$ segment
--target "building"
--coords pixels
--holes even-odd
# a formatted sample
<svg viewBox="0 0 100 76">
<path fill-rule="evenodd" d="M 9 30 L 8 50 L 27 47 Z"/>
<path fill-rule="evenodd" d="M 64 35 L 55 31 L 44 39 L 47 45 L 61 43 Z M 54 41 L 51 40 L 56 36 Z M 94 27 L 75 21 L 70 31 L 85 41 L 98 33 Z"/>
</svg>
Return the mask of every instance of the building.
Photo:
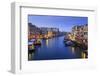
<svg viewBox="0 0 100 76">
<path fill-rule="evenodd" d="M 42 34 L 46 35 L 44 36 L 48 38 L 49 36 L 49 38 L 57 36 L 59 33 L 59 29 L 57 28 L 52 28 L 42 27 L 40 28 L 42 32 Z"/>
<path fill-rule="evenodd" d="M 79 43 L 83 43 L 87 44 L 88 39 L 87 41 L 88 37 L 88 28 L 87 23 L 86 25 L 76 26 L 75 25 L 72 29 L 72 33 L 75 38 L 75 40 L 79 42 Z"/>
<path fill-rule="evenodd" d="M 34 38 L 38 37 L 39 38 L 38 36 L 40 36 L 41 32 L 40 28 L 36 27 L 36 25 L 31 24 L 33 23 L 28 23 L 28 38 L 31 39 L 29 38 Z"/>
<path fill-rule="evenodd" d="M 33 23 L 28 23 L 28 37 L 29 39 L 34 38 L 42 38 L 46 37 L 47 38 L 51 38 L 57 36 L 59 33 L 59 29 L 58 28 L 54 28 L 44 27 L 38 28 L 40 27 L 36 27 L 36 25 L 31 24 Z"/>
<path fill-rule="evenodd" d="M 33 23 L 28 23 L 28 30 L 29 34 L 40 34 L 41 32 L 40 28 L 36 27 L 36 25 L 31 24 Z"/>
<path fill-rule="evenodd" d="M 42 32 L 42 33 L 53 32 L 59 32 L 59 29 L 57 28 L 52 28 L 42 27 L 40 28 Z"/>
</svg>

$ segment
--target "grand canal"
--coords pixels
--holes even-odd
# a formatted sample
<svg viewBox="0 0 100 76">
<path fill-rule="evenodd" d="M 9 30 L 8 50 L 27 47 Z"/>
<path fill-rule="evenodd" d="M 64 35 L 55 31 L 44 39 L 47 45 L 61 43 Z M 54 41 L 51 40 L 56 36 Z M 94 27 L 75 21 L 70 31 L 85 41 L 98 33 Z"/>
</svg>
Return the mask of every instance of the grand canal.
<svg viewBox="0 0 100 76">
<path fill-rule="evenodd" d="M 49 39 L 45 39 L 45 41 L 43 38 L 42 43 L 42 45 L 40 46 L 36 46 L 36 50 L 34 52 L 30 53 L 29 53 L 28 57 L 29 55 L 28 59 L 29 57 L 29 60 L 46 60 L 61 59 L 75 59 L 82 58 L 86 58 L 86 54 L 82 51 L 84 50 L 82 50 L 78 47 L 65 46 L 63 40 L 64 40 L 64 36 L 59 36 L 61 37 L 57 37 Z"/>
</svg>

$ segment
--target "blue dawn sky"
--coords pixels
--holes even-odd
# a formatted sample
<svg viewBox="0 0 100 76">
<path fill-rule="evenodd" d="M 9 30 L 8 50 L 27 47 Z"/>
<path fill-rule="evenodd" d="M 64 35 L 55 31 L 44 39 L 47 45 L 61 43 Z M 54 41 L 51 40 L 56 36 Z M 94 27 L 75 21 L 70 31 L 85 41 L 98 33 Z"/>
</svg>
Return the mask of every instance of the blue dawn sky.
<svg viewBox="0 0 100 76">
<path fill-rule="evenodd" d="M 36 15 L 29 15 L 28 18 L 28 22 L 33 24 L 37 26 L 38 27 L 50 27 L 59 28 L 60 31 L 63 31 L 70 32 L 73 26 L 77 25 L 81 25 L 88 24 L 88 17 L 84 17 L 72 16 L 50 16 Z"/>
</svg>

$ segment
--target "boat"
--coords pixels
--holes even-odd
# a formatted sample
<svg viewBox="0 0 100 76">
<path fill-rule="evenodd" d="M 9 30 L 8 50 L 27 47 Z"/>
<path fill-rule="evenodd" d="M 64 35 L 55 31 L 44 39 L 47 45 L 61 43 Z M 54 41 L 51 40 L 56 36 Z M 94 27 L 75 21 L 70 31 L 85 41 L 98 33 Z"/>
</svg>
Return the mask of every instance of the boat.
<svg viewBox="0 0 100 76">
<path fill-rule="evenodd" d="M 67 39 L 64 39 L 63 41 L 64 43 L 71 40 Z"/>
<path fill-rule="evenodd" d="M 28 42 L 28 50 L 30 53 L 35 51 L 35 47 L 33 43 L 34 42 Z"/>
<path fill-rule="evenodd" d="M 41 45 L 41 39 L 32 39 L 28 41 L 33 42 L 34 45 Z"/>
<path fill-rule="evenodd" d="M 65 45 L 68 46 L 75 46 L 73 42 L 69 40 L 65 42 Z"/>
<path fill-rule="evenodd" d="M 36 45 L 41 45 L 41 40 L 40 39 L 36 39 L 33 44 Z"/>
<path fill-rule="evenodd" d="M 29 41 L 33 42 L 37 39 L 32 39 Z"/>
<path fill-rule="evenodd" d="M 67 34 L 64 38 L 63 42 L 71 41 L 70 40 L 68 36 Z"/>
</svg>

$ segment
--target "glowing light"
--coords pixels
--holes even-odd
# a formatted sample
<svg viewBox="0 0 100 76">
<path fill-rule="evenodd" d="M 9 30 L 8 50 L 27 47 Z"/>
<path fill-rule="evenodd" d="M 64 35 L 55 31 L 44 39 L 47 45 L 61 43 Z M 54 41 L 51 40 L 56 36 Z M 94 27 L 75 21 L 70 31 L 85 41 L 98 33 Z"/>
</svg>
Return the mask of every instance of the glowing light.
<svg viewBox="0 0 100 76">
<path fill-rule="evenodd" d="M 74 55 L 75 51 L 75 48 L 73 46 L 72 48 L 72 52 Z"/>
<path fill-rule="evenodd" d="M 84 58 L 86 58 L 86 54 L 82 52 L 82 58 L 86 59 Z"/>
<path fill-rule="evenodd" d="M 46 40 L 46 44 L 48 47 L 48 42 L 49 42 L 47 38 Z"/>
</svg>

